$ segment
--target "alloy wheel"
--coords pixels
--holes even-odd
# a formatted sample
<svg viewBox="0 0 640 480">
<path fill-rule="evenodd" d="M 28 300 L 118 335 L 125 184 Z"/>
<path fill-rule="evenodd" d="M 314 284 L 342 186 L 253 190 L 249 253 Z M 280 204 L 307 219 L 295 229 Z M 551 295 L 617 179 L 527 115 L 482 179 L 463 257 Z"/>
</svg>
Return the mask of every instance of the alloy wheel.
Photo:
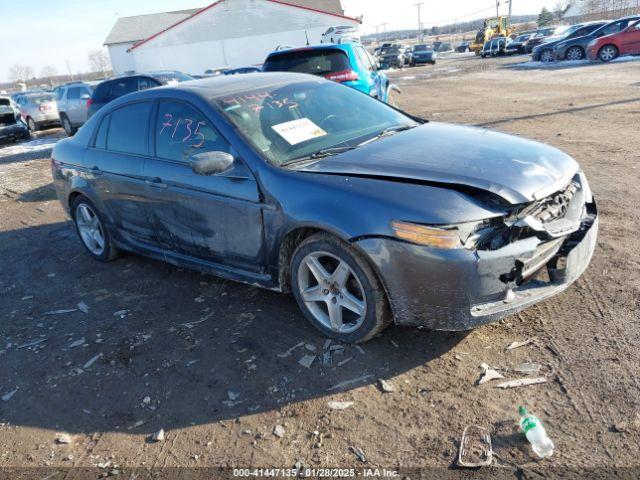
<svg viewBox="0 0 640 480">
<path fill-rule="evenodd" d="M 29 117 L 27 120 L 27 123 L 30 131 L 35 132 L 37 127 L 33 119 Z"/>
<path fill-rule="evenodd" d="M 583 58 L 583 54 L 582 50 L 578 47 L 572 47 L 567 51 L 566 58 L 568 60 L 580 60 Z"/>
<path fill-rule="evenodd" d="M 366 297 L 363 286 L 352 268 L 343 260 L 328 252 L 312 252 L 304 257 L 298 268 L 297 277 L 299 292 L 309 311 L 317 321 L 327 328 L 337 333 L 348 334 L 358 329 L 364 321 L 367 311 Z"/>
<path fill-rule="evenodd" d="M 553 60 L 553 56 L 551 51 L 547 50 L 546 50 L 542 52 L 541 57 L 541 61 L 544 62 L 549 62 Z"/>
<path fill-rule="evenodd" d="M 103 254 L 105 249 L 106 244 L 104 232 L 102 225 L 98 217 L 91 207 L 84 203 L 80 203 L 76 209 L 75 219 L 78 231 L 85 246 L 92 254 L 99 256 Z"/>
<path fill-rule="evenodd" d="M 617 55 L 617 50 L 614 46 L 609 45 L 604 47 L 600 50 L 599 56 L 602 61 L 607 62 L 613 60 Z"/>
</svg>

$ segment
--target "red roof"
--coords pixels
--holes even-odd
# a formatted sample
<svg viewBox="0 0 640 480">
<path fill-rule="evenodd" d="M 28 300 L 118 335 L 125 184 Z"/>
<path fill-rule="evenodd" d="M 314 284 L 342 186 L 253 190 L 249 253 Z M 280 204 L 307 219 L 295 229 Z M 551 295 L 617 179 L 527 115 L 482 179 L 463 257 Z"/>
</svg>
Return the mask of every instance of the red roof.
<svg viewBox="0 0 640 480">
<path fill-rule="evenodd" d="M 181 20 L 158 32 L 143 40 L 138 42 L 127 50 L 130 51 L 144 44 L 177 26 L 190 20 L 200 14 L 224 2 L 226 0 L 218 0 L 213 3 L 205 7 L 188 17 Z M 319 13 L 353 21 L 360 23 L 359 19 L 347 16 L 329 12 L 309 7 L 294 4 L 279 0 L 263 0 L 269 2 Z"/>
</svg>

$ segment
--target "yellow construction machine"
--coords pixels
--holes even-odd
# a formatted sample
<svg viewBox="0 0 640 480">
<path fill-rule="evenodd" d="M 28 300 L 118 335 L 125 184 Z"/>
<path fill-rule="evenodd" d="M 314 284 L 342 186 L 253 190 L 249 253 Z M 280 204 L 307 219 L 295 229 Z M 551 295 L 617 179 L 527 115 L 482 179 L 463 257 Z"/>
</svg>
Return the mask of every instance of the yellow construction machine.
<svg viewBox="0 0 640 480">
<path fill-rule="evenodd" d="M 474 52 L 479 55 L 485 43 L 493 38 L 510 36 L 515 33 L 515 29 L 511 24 L 509 16 L 500 16 L 485 19 L 482 28 L 478 30 L 475 40 L 469 47 L 469 50 Z"/>
</svg>

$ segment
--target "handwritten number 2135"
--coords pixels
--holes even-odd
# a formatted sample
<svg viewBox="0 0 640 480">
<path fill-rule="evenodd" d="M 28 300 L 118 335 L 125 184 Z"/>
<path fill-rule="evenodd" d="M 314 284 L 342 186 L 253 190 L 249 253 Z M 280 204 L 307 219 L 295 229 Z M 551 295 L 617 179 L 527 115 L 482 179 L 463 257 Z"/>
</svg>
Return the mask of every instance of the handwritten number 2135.
<svg viewBox="0 0 640 480">
<path fill-rule="evenodd" d="M 165 129 L 170 128 L 172 140 L 176 137 L 176 133 L 181 123 L 183 124 L 186 130 L 186 135 L 182 138 L 178 140 L 183 143 L 196 138 L 200 140 L 200 142 L 191 146 L 194 148 L 200 148 L 203 146 L 205 139 L 204 134 L 200 130 L 201 126 L 207 124 L 203 121 L 193 122 L 195 121 L 189 118 L 178 118 L 174 125 L 172 122 L 174 117 L 169 112 L 164 115 L 165 120 L 162 124 L 160 135 L 164 133 Z M 195 129 L 191 128 L 195 123 Z"/>
</svg>

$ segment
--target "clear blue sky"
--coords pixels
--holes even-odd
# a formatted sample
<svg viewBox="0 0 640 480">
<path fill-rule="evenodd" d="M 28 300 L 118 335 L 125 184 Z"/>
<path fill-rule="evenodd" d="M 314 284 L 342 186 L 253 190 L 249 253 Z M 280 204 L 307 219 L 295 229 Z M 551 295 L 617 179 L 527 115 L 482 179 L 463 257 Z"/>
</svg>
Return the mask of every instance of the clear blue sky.
<svg viewBox="0 0 640 480">
<path fill-rule="evenodd" d="M 0 31 L 0 81 L 7 81 L 9 68 L 16 62 L 32 66 L 38 75 L 44 66 L 53 65 L 59 73 L 66 72 L 67 59 L 73 72 L 88 70 L 87 53 L 92 50 L 100 47 L 118 17 L 200 7 L 210 4 L 214 0 L 0 0 L 0 14 L 2 18 L 2 27 Z M 363 33 L 374 32 L 377 25 L 387 21 L 387 28 L 413 28 L 416 24 L 416 0 L 342 0 L 346 13 L 353 16 L 364 15 Z M 428 26 L 446 21 L 485 9 L 485 11 L 464 20 L 490 15 L 495 4 L 494 0 L 424 0 L 422 22 Z M 537 13 L 542 6 L 552 7 L 556 0 L 513 0 L 514 14 Z"/>
</svg>

